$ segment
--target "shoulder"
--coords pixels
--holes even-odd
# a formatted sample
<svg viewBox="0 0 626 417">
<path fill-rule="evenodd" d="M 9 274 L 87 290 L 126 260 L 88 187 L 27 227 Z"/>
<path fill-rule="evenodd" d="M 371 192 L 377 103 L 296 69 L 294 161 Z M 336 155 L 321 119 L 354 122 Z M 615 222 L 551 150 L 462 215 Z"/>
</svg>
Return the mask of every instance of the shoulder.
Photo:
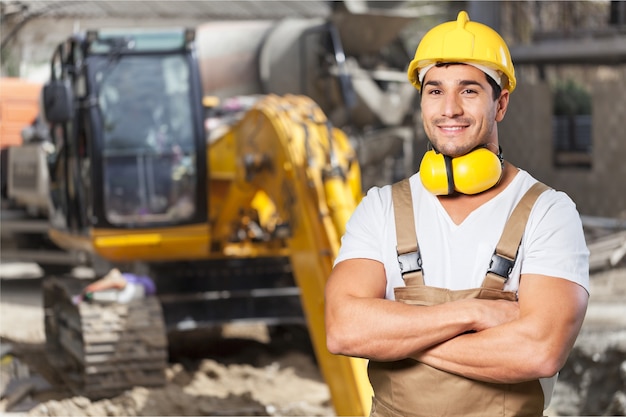
<svg viewBox="0 0 626 417">
<path fill-rule="evenodd" d="M 381 187 L 377 186 L 369 188 L 353 212 L 346 226 L 347 232 L 353 232 L 357 229 L 370 230 L 380 227 L 384 224 L 389 213 L 391 213 L 393 208 L 392 203 L 391 185 L 386 185 Z"/>
<path fill-rule="evenodd" d="M 361 202 L 361 205 L 386 211 L 392 209 L 393 205 L 392 188 L 398 183 L 406 180 L 402 180 L 397 183 L 380 186 L 371 187 L 366 193 Z M 414 200 L 419 197 L 422 192 L 424 192 L 424 188 L 419 178 L 419 174 L 415 174 L 407 179 L 409 182 L 412 196 Z"/>
<path fill-rule="evenodd" d="M 392 190 L 393 184 L 371 187 L 366 193 L 359 204 L 354 211 L 345 229 L 350 233 L 356 233 L 357 230 L 362 231 L 368 231 L 374 235 L 386 234 L 388 231 L 395 230 L 395 217 Z M 424 191 L 418 176 L 409 177 L 412 198 L 414 206 Z"/>
<path fill-rule="evenodd" d="M 555 189 L 546 184 L 549 188 L 539 195 L 532 207 L 526 227 L 527 238 L 540 235 L 546 238 L 555 234 L 568 235 L 572 238 L 572 242 L 580 245 L 584 244 L 584 236 L 582 232 L 582 223 L 576 205 L 567 193 Z M 524 195 L 538 180 L 534 178 L 526 172 L 521 170 L 518 174 L 519 178 L 510 185 L 514 188 L 512 191 L 515 195 L 512 201 L 517 205 Z"/>
<path fill-rule="evenodd" d="M 552 187 L 548 184 L 545 185 L 549 188 L 547 190 L 540 194 L 534 207 L 533 211 L 547 210 L 552 207 L 573 209 L 576 213 L 576 208 L 575 204 L 569 195 Z M 511 183 L 510 187 L 513 189 L 513 193 L 517 194 L 517 200 L 521 199 L 528 190 L 539 181 L 527 172 L 520 169 L 515 180 Z"/>
<path fill-rule="evenodd" d="M 559 213 L 580 218 L 576 206 L 576 205 L 567 193 L 556 189 L 547 184 L 548 189 L 539 195 L 532 211 L 532 216 L 539 216 Z M 518 190 L 520 194 L 520 199 L 523 194 L 539 181 L 525 171 L 519 170 L 520 181 L 518 183 Z"/>
<path fill-rule="evenodd" d="M 392 205 L 392 198 L 391 185 L 386 185 L 381 187 L 375 186 L 368 189 L 358 206 L 356 212 L 362 211 L 373 212 L 385 211 Z"/>
<path fill-rule="evenodd" d="M 334 262 L 336 264 L 344 260 L 357 258 L 370 259 L 383 262 L 385 258 L 384 253 L 385 248 L 389 247 L 389 232 L 392 228 L 390 222 L 393 222 L 391 194 L 391 186 L 387 186 L 370 188 L 357 206 L 346 224 L 345 231 L 342 237 L 339 252 Z M 396 247 L 392 243 L 391 247 Z"/>
</svg>

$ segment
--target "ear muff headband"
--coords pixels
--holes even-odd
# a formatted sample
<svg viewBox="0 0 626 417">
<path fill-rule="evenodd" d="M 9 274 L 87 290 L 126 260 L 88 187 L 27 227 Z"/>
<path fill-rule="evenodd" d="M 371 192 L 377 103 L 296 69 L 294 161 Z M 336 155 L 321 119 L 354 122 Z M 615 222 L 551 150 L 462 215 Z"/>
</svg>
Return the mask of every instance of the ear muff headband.
<svg viewBox="0 0 626 417">
<path fill-rule="evenodd" d="M 445 156 L 433 150 L 427 151 L 422 160 L 420 167 L 420 177 L 425 188 L 435 195 L 448 195 L 457 192 L 471 195 L 486 191 L 498 183 L 502 175 L 503 165 L 501 158 L 497 155 L 485 148 L 478 148 L 468 154 L 455 158 Z"/>
</svg>

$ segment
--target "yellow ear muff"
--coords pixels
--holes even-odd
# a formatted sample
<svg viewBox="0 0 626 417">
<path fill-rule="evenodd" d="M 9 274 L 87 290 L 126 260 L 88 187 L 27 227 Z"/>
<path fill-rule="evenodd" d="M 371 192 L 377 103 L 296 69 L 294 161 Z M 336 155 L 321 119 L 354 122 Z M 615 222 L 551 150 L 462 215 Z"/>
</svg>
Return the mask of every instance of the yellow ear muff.
<svg viewBox="0 0 626 417">
<path fill-rule="evenodd" d="M 420 176 L 424 187 L 434 195 L 447 195 L 454 192 L 454 186 L 451 169 L 447 167 L 445 156 L 433 150 L 430 150 L 425 153 L 420 165 Z"/>
<path fill-rule="evenodd" d="M 485 148 L 479 148 L 467 154 L 452 160 L 452 166 L 454 177 L 454 183 L 456 191 L 465 194 L 476 194 L 488 190 L 499 182 L 502 174 L 502 163 L 500 159 L 497 155 Z"/>
<path fill-rule="evenodd" d="M 478 148 L 468 154 L 455 158 L 447 157 L 433 150 L 426 152 L 420 166 L 420 177 L 425 188 L 435 195 L 446 195 L 451 194 L 455 191 L 465 194 L 476 194 L 488 190 L 499 182 L 502 174 L 502 162 L 497 155 L 485 148 Z"/>
</svg>

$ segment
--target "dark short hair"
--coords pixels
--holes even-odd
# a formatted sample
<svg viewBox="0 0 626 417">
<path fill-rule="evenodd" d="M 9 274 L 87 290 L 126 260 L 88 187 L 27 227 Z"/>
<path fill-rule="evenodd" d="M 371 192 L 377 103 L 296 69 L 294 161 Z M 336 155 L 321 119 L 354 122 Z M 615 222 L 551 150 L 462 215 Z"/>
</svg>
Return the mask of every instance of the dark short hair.
<svg viewBox="0 0 626 417">
<path fill-rule="evenodd" d="M 485 73 L 487 80 L 488 81 L 492 88 L 492 97 L 495 102 L 500 96 L 502 89 L 500 85 L 490 76 Z"/>
<path fill-rule="evenodd" d="M 498 99 L 501 93 L 502 89 L 494 79 L 485 73 L 484 73 L 486 78 L 488 82 L 492 88 L 492 97 L 495 102 Z M 452 65 L 467 65 L 466 63 L 460 62 L 441 62 L 434 65 L 437 67 L 446 67 Z M 423 87 L 420 91 L 420 96 L 422 95 Z"/>
</svg>

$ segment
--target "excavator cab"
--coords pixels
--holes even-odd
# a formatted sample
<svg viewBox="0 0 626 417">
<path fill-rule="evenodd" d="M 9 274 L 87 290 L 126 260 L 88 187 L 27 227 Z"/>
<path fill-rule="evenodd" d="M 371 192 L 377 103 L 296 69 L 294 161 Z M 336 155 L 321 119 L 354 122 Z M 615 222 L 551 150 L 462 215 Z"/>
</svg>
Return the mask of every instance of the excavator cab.
<svg viewBox="0 0 626 417">
<path fill-rule="evenodd" d="M 69 236 L 82 235 L 87 239 L 90 229 L 120 231 L 130 229 L 165 228 L 206 222 L 207 213 L 206 188 L 206 150 L 199 77 L 191 46 L 194 39 L 194 31 L 176 30 L 159 32 L 87 32 L 83 37 L 76 35 L 58 46 L 51 63 L 51 80 L 44 86 L 43 95 L 44 114 L 50 124 L 55 150 L 50 159 L 51 187 L 51 224 L 58 239 L 74 250 L 85 243 Z M 92 239 L 90 243 L 98 249 L 98 243 Z"/>
</svg>

